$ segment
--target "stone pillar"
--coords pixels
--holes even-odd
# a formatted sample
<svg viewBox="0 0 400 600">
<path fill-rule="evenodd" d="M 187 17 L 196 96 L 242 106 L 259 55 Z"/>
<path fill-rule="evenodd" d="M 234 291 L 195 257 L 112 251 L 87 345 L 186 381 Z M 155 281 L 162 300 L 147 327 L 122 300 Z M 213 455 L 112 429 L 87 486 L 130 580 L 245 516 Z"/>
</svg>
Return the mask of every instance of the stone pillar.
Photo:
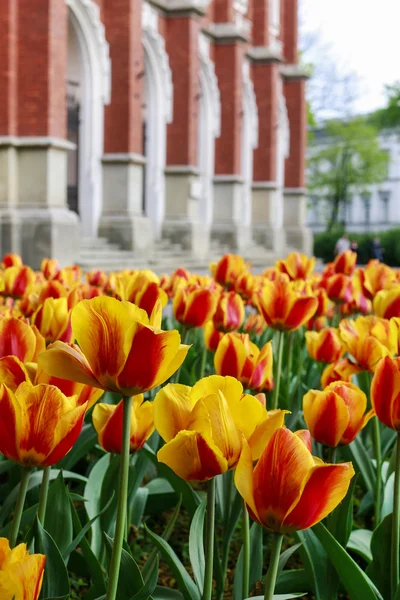
<svg viewBox="0 0 400 600">
<path fill-rule="evenodd" d="M 180 4 L 180 10 L 168 12 L 165 24 L 166 47 L 174 85 L 173 121 L 168 125 L 167 136 L 166 198 L 165 220 L 163 226 L 163 235 L 174 242 L 178 242 L 193 255 L 203 259 L 207 255 L 209 244 L 209 226 L 200 219 L 201 185 L 200 185 L 197 153 L 198 147 L 198 129 L 200 82 L 199 77 L 199 39 L 200 27 L 198 11 L 187 1 Z"/>
<path fill-rule="evenodd" d="M 153 244 L 153 233 L 150 219 L 143 215 L 143 167 L 145 160 L 143 155 L 142 106 L 144 62 L 142 42 L 142 0 L 104 0 L 102 4 L 102 12 L 112 64 L 111 102 L 105 109 L 105 135 L 103 165 L 103 212 L 99 226 L 99 233 L 126 250 L 134 250 L 139 254 L 148 254 Z"/>
<path fill-rule="evenodd" d="M 285 167 L 284 214 L 284 224 L 288 245 L 308 254 L 312 254 L 312 232 L 306 227 L 307 195 L 305 179 L 306 160 L 307 116 L 305 86 L 308 75 L 298 64 L 298 0 L 287 0 L 285 6 L 283 39 L 286 64 L 282 66 L 281 70 L 284 81 L 284 91 L 290 127 L 290 150 Z"/>
<path fill-rule="evenodd" d="M 234 250 L 243 251 L 249 246 L 251 239 L 251 227 L 243 225 L 242 212 L 242 207 L 244 196 L 244 184 L 241 171 L 241 154 L 243 118 L 243 105 L 244 91 L 243 82 L 244 34 L 235 23 L 216 23 L 216 43 L 214 55 L 221 100 L 221 134 L 216 143 L 216 148 L 214 188 L 214 219 L 212 231 L 212 236 L 224 245 L 228 245 Z"/>
<path fill-rule="evenodd" d="M 66 203 L 67 179 L 67 151 L 70 145 L 66 140 L 66 90 L 65 86 L 67 49 L 67 7 L 64 0 L 6 0 L 0 14 L 0 35 L 1 39 L 0 64 L 0 79 L 2 91 L 0 105 L 0 179 L 3 183 L 0 187 L 0 206 L 1 252 L 16 252 L 21 254 L 25 262 L 37 269 L 45 256 L 57 257 L 63 265 L 76 261 L 79 254 L 79 225 L 77 215 L 68 210 Z M 32 13 L 40 27 L 32 27 Z"/>
</svg>

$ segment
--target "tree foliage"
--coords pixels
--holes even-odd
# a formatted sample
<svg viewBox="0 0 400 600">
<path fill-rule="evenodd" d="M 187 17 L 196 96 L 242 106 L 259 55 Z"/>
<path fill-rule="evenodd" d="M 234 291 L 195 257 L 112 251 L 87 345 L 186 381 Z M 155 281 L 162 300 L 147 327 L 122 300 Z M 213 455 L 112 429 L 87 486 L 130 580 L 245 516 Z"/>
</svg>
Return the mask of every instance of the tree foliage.
<svg viewBox="0 0 400 600">
<path fill-rule="evenodd" d="M 385 108 L 375 111 L 372 115 L 370 121 L 379 128 L 391 128 L 400 126 L 400 81 L 398 81 L 392 85 L 385 86 L 387 98 L 387 104 Z"/>
<path fill-rule="evenodd" d="M 345 205 L 349 198 L 349 191 L 355 189 L 362 192 L 367 189 L 369 185 L 383 181 L 387 173 L 389 156 L 380 146 L 377 128 L 362 118 L 356 118 L 347 122 L 339 121 L 329 121 L 324 130 L 322 142 L 320 135 L 315 137 L 310 149 L 308 182 L 309 190 L 325 201 L 328 200 L 330 204 L 330 215 L 326 229 L 331 230 L 338 221 L 339 210 L 341 205 Z"/>
</svg>

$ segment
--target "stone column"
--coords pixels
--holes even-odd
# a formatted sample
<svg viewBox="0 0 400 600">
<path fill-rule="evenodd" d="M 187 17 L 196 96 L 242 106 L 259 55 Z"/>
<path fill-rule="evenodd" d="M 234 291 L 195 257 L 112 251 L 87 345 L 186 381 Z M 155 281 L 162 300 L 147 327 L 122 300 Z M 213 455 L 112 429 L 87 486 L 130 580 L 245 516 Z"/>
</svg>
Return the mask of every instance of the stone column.
<svg viewBox="0 0 400 600">
<path fill-rule="evenodd" d="M 216 143 L 214 190 L 214 220 L 212 230 L 212 236 L 224 245 L 229 245 L 233 250 L 244 251 L 251 243 L 251 226 L 243 224 L 244 183 L 241 170 L 242 160 L 242 136 L 244 97 L 243 74 L 243 63 L 248 30 L 248 22 L 244 16 L 247 12 L 247 3 L 242 3 L 241 12 L 236 12 L 231 0 L 220 0 L 215 7 L 215 22 L 210 30 L 214 38 L 215 47 L 214 51 L 215 67 L 220 91 L 221 105 L 221 134 Z"/>
<path fill-rule="evenodd" d="M 64 0 L 6 0 L 0 14 L 0 35 L 5 52 L 0 51 L 0 74 L 2 91 L 0 105 L 0 180 L 6 183 L 0 186 L 1 252 L 19 252 L 26 262 L 37 269 L 43 257 L 50 256 L 58 258 L 63 265 L 74 262 L 79 256 L 79 225 L 77 215 L 68 210 L 66 203 L 67 179 L 67 151 L 70 146 L 66 139 L 66 90 L 65 86 L 67 49 L 67 7 Z M 40 26 L 32 28 L 32 13 Z"/>
<path fill-rule="evenodd" d="M 307 116 L 305 92 L 305 85 L 308 75 L 298 64 L 298 5 L 297 0 L 287 0 L 284 15 L 284 56 L 287 63 L 282 66 L 281 70 L 284 81 L 284 91 L 290 127 L 290 150 L 285 167 L 284 212 L 284 224 L 288 245 L 308 254 L 312 254 L 312 232 L 306 227 L 307 195 L 305 180 L 307 128 Z"/>
<path fill-rule="evenodd" d="M 209 243 L 209 226 L 200 219 L 201 186 L 199 179 L 198 158 L 197 154 L 200 82 L 199 46 L 200 18 L 202 11 L 192 3 L 184 1 L 177 5 L 178 9 L 168 11 L 165 23 L 166 50 L 168 54 L 174 87 L 173 120 L 168 126 L 167 135 L 166 198 L 165 220 L 163 226 L 163 235 L 174 242 L 178 242 L 193 255 L 203 259 L 207 254 Z"/>
<path fill-rule="evenodd" d="M 143 155 L 142 106 L 144 62 L 142 42 L 142 0 L 103 0 L 102 11 L 112 64 L 111 103 L 105 108 L 105 137 L 103 163 L 103 212 L 99 226 L 99 233 L 126 250 L 134 250 L 139 254 L 147 254 L 153 245 L 153 233 L 150 219 L 143 215 L 143 167 L 145 160 Z"/>
</svg>

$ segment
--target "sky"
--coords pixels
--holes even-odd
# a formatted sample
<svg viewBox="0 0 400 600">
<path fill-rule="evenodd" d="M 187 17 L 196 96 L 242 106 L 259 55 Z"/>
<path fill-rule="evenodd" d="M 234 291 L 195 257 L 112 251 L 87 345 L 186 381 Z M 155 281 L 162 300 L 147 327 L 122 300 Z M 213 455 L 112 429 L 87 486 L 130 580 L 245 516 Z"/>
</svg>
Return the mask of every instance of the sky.
<svg viewBox="0 0 400 600">
<path fill-rule="evenodd" d="M 318 45 L 329 46 L 329 56 L 345 69 L 355 72 L 359 78 L 359 96 L 354 105 L 355 111 L 359 113 L 369 112 L 385 105 L 384 85 L 400 81 L 400 0 L 300 0 L 300 11 L 301 29 L 304 33 L 318 33 Z"/>
</svg>

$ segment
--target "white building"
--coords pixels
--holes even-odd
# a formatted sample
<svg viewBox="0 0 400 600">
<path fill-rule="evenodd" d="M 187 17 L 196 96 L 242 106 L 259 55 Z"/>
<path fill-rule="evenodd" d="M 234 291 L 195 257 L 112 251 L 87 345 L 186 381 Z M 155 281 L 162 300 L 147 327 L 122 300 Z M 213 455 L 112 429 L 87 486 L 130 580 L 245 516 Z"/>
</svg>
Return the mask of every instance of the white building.
<svg viewBox="0 0 400 600">
<path fill-rule="evenodd" d="M 377 232 L 393 228 L 400 227 L 400 129 L 383 131 L 380 137 L 381 146 L 389 155 L 389 161 L 386 179 L 381 183 L 370 185 L 361 190 L 351 189 L 348 194 L 348 201 L 345 206 L 341 205 L 339 213 L 339 222 L 344 224 L 347 231 L 357 233 Z M 315 233 L 325 231 L 330 213 L 330 204 L 321 200 L 323 193 L 318 194 L 310 191 L 307 215 L 307 226 Z M 326 137 L 321 145 L 326 143 Z"/>
</svg>

